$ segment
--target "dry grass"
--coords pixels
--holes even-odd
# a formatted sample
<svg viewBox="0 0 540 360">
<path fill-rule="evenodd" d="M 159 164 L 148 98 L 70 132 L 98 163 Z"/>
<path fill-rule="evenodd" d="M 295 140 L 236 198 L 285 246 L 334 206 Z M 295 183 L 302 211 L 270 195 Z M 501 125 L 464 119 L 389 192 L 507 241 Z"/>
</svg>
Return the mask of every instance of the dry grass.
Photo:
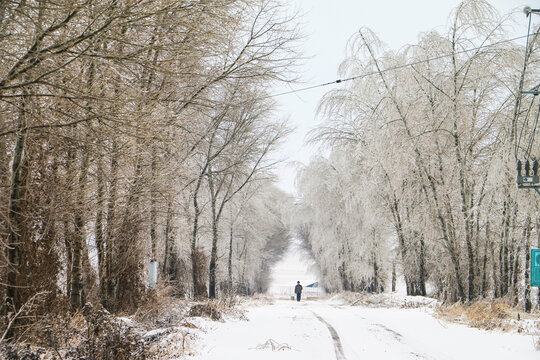
<svg viewBox="0 0 540 360">
<path fill-rule="evenodd" d="M 174 292 L 174 288 L 170 286 L 158 286 L 147 298 L 145 302 L 141 304 L 137 311 L 132 318 L 137 322 L 143 324 L 149 329 L 154 328 L 156 325 L 161 326 L 170 326 L 178 324 L 184 318 L 186 313 L 189 308 L 189 301 L 182 298 L 178 298 L 170 295 Z"/>
<path fill-rule="evenodd" d="M 126 359 L 177 359 L 179 355 L 188 355 L 193 354 L 191 346 L 198 331 L 202 331 L 196 321 L 192 321 L 188 316 L 202 316 L 221 321 L 222 316 L 247 320 L 245 316 L 245 298 L 234 296 L 213 300 L 192 301 L 172 296 L 174 288 L 159 285 L 145 296 L 135 314 L 110 314 L 99 305 L 94 307 L 88 303 L 80 313 L 70 314 L 66 311 L 60 314 L 49 314 L 28 328 L 24 335 L 24 342 L 8 346 L 0 343 L 0 359 L 38 359 L 41 353 L 43 358 L 61 358 L 68 360 L 87 358 L 119 360 Z"/>
<path fill-rule="evenodd" d="M 499 329 L 506 331 L 516 328 L 511 320 L 516 317 L 514 309 L 504 302 L 498 301 L 492 302 L 478 302 L 468 305 L 459 303 L 448 306 L 442 306 L 436 309 L 436 315 L 441 318 L 448 321 L 463 323 L 473 327 L 487 330 L 494 329 Z"/>
<path fill-rule="evenodd" d="M 275 303 L 275 299 L 271 296 L 266 294 L 261 294 L 257 293 L 253 295 L 248 297 L 241 297 L 240 303 L 241 302 L 244 306 L 245 305 L 252 307 L 257 307 L 261 306 L 272 305 Z"/>
<path fill-rule="evenodd" d="M 258 301 L 253 299 L 234 295 L 236 296 L 227 296 L 213 302 L 214 306 L 225 316 L 237 319 L 244 320 L 248 320 L 246 314 L 245 308 L 248 306 L 252 306 L 253 301 Z"/>
<path fill-rule="evenodd" d="M 63 315 L 52 314 L 33 324 L 25 334 L 24 340 L 0 348 L 0 358 L 13 359 L 33 359 L 58 358 L 67 360 L 78 359 L 87 359 L 142 360 L 146 358 L 147 346 L 140 332 L 121 321 L 99 306 L 94 307 L 88 304 L 83 307 L 82 311 L 74 314 L 67 313 Z"/>
</svg>

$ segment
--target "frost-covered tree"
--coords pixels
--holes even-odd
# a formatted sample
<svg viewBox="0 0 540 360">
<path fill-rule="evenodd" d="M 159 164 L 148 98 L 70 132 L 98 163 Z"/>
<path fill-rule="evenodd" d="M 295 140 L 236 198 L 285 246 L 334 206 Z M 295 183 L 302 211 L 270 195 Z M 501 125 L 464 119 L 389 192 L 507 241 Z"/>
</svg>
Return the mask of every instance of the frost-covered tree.
<svg viewBox="0 0 540 360">
<path fill-rule="evenodd" d="M 418 43 L 397 51 L 387 51 L 371 30 L 362 29 L 350 39 L 346 57 L 340 68 L 341 77 L 347 78 L 361 74 L 371 74 L 349 82 L 345 88 L 328 92 L 321 102 L 320 113 L 326 122 L 312 133 L 312 140 L 328 145 L 334 153 L 348 149 L 350 158 L 348 173 L 358 174 L 364 186 L 359 191 L 393 228 L 394 235 L 389 238 L 396 252 L 390 258 L 398 258 L 409 294 L 426 294 L 429 283 L 435 295 L 447 300 L 471 300 L 481 297 L 504 297 L 526 303 L 530 293 L 522 281 L 532 232 L 538 233 L 530 217 L 537 212 L 538 203 L 531 193 L 517 191 L 514 184 L 514 159 L 511 146 L 515 145 L 514 114 L 519 120 L 526 111 L 517 112 L 520 88 L 532 88 L 537 67 L 537 36 L 531 37 L 527 60 L 529 75 L 522 77 L 524 49 L 506 41 L 505 22 L 486 1 L 471 0 L 461 3 L 452 13 L 445 34 L 434 31 L 421 34 Z M 325 184 L 329 172 L 310 186 L 299 184 L 304 198 L 309 198 L 305 190 Z M 343 224 L 328 222 L 326 232 L 340 232 Z M 345 196 L 349 188 L 330 191 L 334 200 Z M 306 168 L 318 173 L 319 161 Z M 350 220 L 361 225 L 365 218 Z M 366 195 L 366 186 L 376 195 Z M 309 236 L 316 237 L 310 227 Z"/>
<path fill-rule="evenodd" d="M 257 179 L 256 189 L 244 189 L 240 201 L 243 196 L 246 201 L 241 203 L 237 213 L 237 218 L 233 212 L 228 220 L 230 225 L 231 265 L 231 271 L 232 285 L 235 292 L 243 294 L 263 293 L 267 291 L 271 281 L 270 276 L 272 267 L 281 257 L 288 247 L 292 235 L 290 229 L 290 213 L 292 206 L 292 198 L 272 185 L 269 179 Z M 226 269 L 224 258 L 220 267 Z M 225 273 L 222 278 L 226 279 Z"/>
<path fill-rule="evenodd" d="M 389 245 L 387 241 L 389 228 L 380 220 L 377 207 L 372 205 L 370 198 L 375 194 L 371 185 L 359 171 L 361 159 L 344 151 L 334 150 L 329 159 L 319 158 L 314 160 L 307 166 L 301 169 L 298 178 L 298 185 L 302 201 L 297 206 L 297 233 L 314 257 L 322 275 L 322 282 L 325 288 L 331 291 L 342 290 L 379 292 L 384 289 L 387 274 L 386 255 Z"/>
</svg>

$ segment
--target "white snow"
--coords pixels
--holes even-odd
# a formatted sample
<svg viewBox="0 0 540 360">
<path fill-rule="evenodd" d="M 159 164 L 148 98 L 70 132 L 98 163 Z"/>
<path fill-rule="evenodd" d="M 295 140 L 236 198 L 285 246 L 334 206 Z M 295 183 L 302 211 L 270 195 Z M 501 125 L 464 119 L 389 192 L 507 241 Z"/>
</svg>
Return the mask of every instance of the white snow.
<svg viewBox="0 0 540 360">
<path fill-rule="evenodd" d="M 308 310 L 304 309 L 308 303 L 288 301 L 281 301 L 273 305 L 268 305 L 249 309 L 248 317 L 250 321 L 230 321 L 217 325 L 214 331 L 202 336 L 203 347 L 199 351 L 199 355 L 196 359 L 282 359 L 332 359 L 334 355 L 334 347 L 325 325 L 316 320 Z M 264 349 L 256 349 L 270 340 L 272 340 L 283 346 L 291 348 L 277 351 L 273 351 L 269 346 Z"/>
<path fill-rule="evenodd" d="M 438 302 L 432 298 L 407 296 L 397 293 L 387 293 L 376 295 L 341 294 L 322 300 L 304 301 L 276 300 L 272 303 L 260 301 L 247 301 L 246 316 L 248 320 L 228 319 L 224 322 L 214 322 L 204 319 L 197 323 L 201 331 L 197 333 L 196 346 L 192 348 L 195 360 L 234 359 L 278 359 L 283 360 L 352 359 L 429 359 L 434 360 L 501 359 L 540 360 L 540 352 L 534 349 L 539 336 L 519 334 L 515 332 L 487 331 L 468 327 L 461 324 L 449 323 L 434 317 L 433 312 Z M 292 286 L 299 279 L 304 286 L 319 279 L 312 269 L 310 259 L 294 241 L 284 259 L 275 266 L 272 276 L 271 292 L 278 295 L 280 286 Z M 327 324 L 331 326 L 342 348 L 336 352 L 336 343 Z"/>
<path fill-rule="evenodd" d="M 306 301 L 298 303 L 290 300 L 278 300 L 274 303 L 261 306 L 252 305 L 248 308 L 247 317 L 250 321 L 228 320 L 223 323 L 213 323 L 208 332 L 200 334 L 194 358 L 199 360 L 220 359 L 336 359 L 335 345 L 329 329 L 317 316 L 333 327 L 339 337 L 345 359 L 438 359 L 442 360 L 459 359 L 505 359 L 540 360 L 540 352 L 535 350 L 536 336 L 475 329 L 463 325 L 445 322 L 432 316 L 432 309 L 428 307 L 412 308 L 391 308 L 362 306 L 352 306 L 338 302 L 335 298 L 330 301 Z"/>
</svg>

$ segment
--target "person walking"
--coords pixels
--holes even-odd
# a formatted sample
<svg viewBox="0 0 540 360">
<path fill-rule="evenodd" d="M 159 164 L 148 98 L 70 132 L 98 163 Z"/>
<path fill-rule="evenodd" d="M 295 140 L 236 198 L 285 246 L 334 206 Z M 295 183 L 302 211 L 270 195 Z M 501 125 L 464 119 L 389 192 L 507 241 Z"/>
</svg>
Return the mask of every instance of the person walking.
<svg viewBox="0 0 540 360">
<path fill-rule="evenodd" d="M 296 284 L 295 289 L 294 291 L 296 295 L 297 301 L 299 302 L 301 298 L 302 289 L 303 289 L 302 285 L 300 285 L 300 281 L 297 281 L 297 286 Z"/>
</svg>

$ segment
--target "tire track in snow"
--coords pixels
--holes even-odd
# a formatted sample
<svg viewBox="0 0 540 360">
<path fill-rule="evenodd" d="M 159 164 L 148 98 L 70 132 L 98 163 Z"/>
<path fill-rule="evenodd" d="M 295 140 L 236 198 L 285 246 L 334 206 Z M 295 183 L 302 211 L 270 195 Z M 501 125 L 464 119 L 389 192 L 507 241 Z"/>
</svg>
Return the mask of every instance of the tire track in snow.
<svg viewBox="0 0 540 360">
<path fill-rule="evenodd" d="M 326 321 L 323 318 L 313 311 L 311 311 L 315 317 L 327 327 L 330 332 L 331 335 L 334 342 L 335 352 L 336 356 L 336 360 L 346 360 L 346 358 L 344 354 L 342 344 L 340 339 L 339 336 L 334 328 Z"/>
</svg>

